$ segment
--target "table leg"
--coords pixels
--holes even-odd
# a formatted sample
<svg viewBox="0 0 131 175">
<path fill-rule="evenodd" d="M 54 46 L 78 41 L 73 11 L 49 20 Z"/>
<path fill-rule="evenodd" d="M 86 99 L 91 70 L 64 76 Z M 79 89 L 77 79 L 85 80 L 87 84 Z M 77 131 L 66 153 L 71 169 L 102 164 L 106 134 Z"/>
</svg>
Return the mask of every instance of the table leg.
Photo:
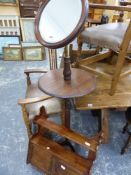
<svg viewBox="0 0 131 175">
<path fill-rule="evenodd" d="M 66 98 L 68 99 L 64 99 L 64 114 L 63 123 L 66 128 L 70 129 L 70 114 L 71 104 L 70 99 Z M 65 139 L 65 141 L 60 143 L 60 144 L 65 146 L 70 147 L 70 148 L 74 153 L 75 151 L 75 150 L 71 143 L 68 139 Z"/>
<path fill-rule="evenodd" d="M 102 143 L 108 143 L 109 139 L 109 124 L 108 120 L 109 114 L 109 109 L 101 109 L 101 128 L 103 135 L 102 137 L 103 139 Z"/>
<path fill-rule="evenodd" d="M 66 98 L 68 99 L 64 99 L 64 126 L 70 129 L 70 110 L 71 108 L 70 99 Z"/>
</svg>

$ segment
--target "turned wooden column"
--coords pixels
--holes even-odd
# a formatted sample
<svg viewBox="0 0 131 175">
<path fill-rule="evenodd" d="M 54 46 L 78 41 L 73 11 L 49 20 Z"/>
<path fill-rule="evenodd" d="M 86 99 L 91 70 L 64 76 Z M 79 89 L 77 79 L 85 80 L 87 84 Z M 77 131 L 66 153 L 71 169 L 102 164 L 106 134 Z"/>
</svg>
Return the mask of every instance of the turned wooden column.
<svg viewBox="0 0 131 175">
<path fill-rule="evenodd" d="M 70 58 L 69 49 L 69 45 L 67 46 L 65 46 L 64 51 L 64 71 L 63 69 L 64 80 L 67 81 L 71 80 L 71 75 L 70 62 Z"/>
</svg>

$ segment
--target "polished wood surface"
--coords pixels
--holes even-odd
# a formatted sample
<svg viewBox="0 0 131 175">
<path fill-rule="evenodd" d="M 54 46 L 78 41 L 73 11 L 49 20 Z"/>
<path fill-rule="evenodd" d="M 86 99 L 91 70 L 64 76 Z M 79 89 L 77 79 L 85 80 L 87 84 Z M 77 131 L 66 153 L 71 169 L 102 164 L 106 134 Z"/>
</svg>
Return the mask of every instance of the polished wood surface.
<svg viewBox="0 0 131 175">
<path fill-rule="evenodd" d="M 105 4 L 101 4 L 89 3 L 89 7 L 91 8 L 100 9 L 112 10 L 121 11 L 126 11 L 131 12 L 131 7 L 125 6 L 117 6 Z"/>
<path fill-rule="evenodd" d="M 120 108 L 127 107 L 131 106 L 131 85 L 130 87 L 131 81 L 131 76 L 129 75 L 121 79 L 118 85 L 116 92 L 113 96 L 109 95 L 109 91 L 111 83 L 111 80 L 100 77 L 97 77 L 96 84 L 96 89 L 91 93 L 82 97 L 76 98 L 75 100 L 76 108 L 80 110 L 94 109 L 113 108 Z"/>
<path fill-rule="evenodd" d="M 23 99 L 19 99 L 18 102 L 19 105 L 23 105 L 30 104 L 34 103 L 39 102 L 53 98 L 53 97 L 47 95 L 47 97 L 43 96 L 43 97 L 29 98 Z"/>
<path fill-rule="evenodd" d="M 96 150 L 97 148 L 98 142 L 93 138 L 89 138 L 77 133 L 76 133 L 73 131 L 63 126 L 55 124 L 54 122 L 46 120 L 47 119 L 39 119 L 34 123 L 36 123 L 44 128 L 49 129 L 49 130 L 61 135 L 62 136 L 65 138 L 66 138 L 73 141 L 74 142 L 86 148 L 87 149 L 89 149 L 93 151 L 98 151 Z"/>
<path fill-rule="evenodd" d="M 52 141 L 41 136 L 38 136 L 31 139 L 29 145 L 28 159 L 28 163 L 30 163 L 36 167 L 43 172 L 48 174 L 57 175 L 86 175 L 84 174 L 88 175 L 91 168 L 92 162 L 92 161 L 85 158 L 83 158 L 80 156 L 63 147 L 55 142 Z"/>
<path fill-rule="evenodd" d="M 43 68 L 39 69 L 41 68 L 31 68 L 33 69 L 28 69 L 24 70 L 25 75 L 26 74 L 35 73 L 47 73 L 48 70 L 42 69 Z"/>
<path fill-rule="evenodd" d="M 33 124 L 37 124 L 37 131 L 29 141 L 28 154 L 27 159 L 27 163 L 30 163 L 46 174 L 57 175 L 88 175 L 90 174 L 90 170 L 96 157 L 96 153 L 98 149 L 98 147 L 101 141 L 101 132 L 99 133 L 95 136 L 90 138 L 86 137 L 67 128 L 61 125 L 59 125 L 51 121 L 47 120 L 47 116 L 46 112 L 43 107 L 42 111 L 41 109 L 41 114 L 36 116 L 33 120 Z M 66 147 L 59 141 L 56 142 L 55 140 L 49 139 L 46 133 L 47 130 L 51 132 L 55 133 L 60 136 L 64 139 L 71 141 L 70 145 L 73 142 L 84 147 L 84 148 L 88 150 L 88 154 L 85 156 L 80 155 L 75 152 L 73 152 L 68 148 L 70 147 L 66 145 Z"/>
<path fill-rule="evenodd" d="M 93 90 L 94 90 L 95 86 L 95 80 L 94 76 L 93 76 L 89 73 L 83 70 L 72 68 L 71 71 L 72 72 L 71 79 L 70 81 L 65 81 L 63 78 L 63 69 L 55 70 L 50 71 L 44 75 L 39 79 L 39 88 L 46 93 L 52 96 L 58 97 L 61 98 L 70 98 L 79 97 L 89 93 Z"/>
<path fill-rule="evenodd" d="M 67 128 L 61 125 L 59 125 L 51 121 L 48 121 L 47 118 L 46 111 L 42 109 L 42 113 L 44 111 L 45 115 L 36 115 L 32 123 L 37 124 L 38 128 L 37 131 L 30 140 L 29 145 L 28 152 L 27 163 L 30 163 L 45 173 L 55 175 L 67 175 L 65 174 L 72 175 L 88 175 L 90 174 L 90 170 L 96 157 L 96 153 L 98 149 L 98 147 L 101 141 L 101 132 L 99 133 L 95 136 L 90 138 L 86 137 Z M 60 141 L 56 142 L 57 141 L 48 138 L 47 134 L 44 134 L 47 130 L 51 132 L 55 133 L 60 136 L 64 139 L 71 141 L 70 145 L 73 142 L 84 147 L 84 148 L 88 150 L 88 154 L 87 155 L 83 157 L 83 156 L 71 151 L 67 146 L 66 144 L 66 148 Z"/>
<path fill-rule="evenodd" d="M 97 77 L 96 85 L 96 89 L 91 93 L 82 97 L 75 98 L 75 105 L 77 110 L 88 110 L 101 109 L 101 124 L 102 138 L 102 142 L 104 143 L 108 143 L 109 139 L 109 127 L 108 118 L 110 114 L 109 111 L 109 109 L 120 108 L 126 108 L 131 106 L 131 85 L 130 87 L 131 81 L 131 76 L 129 75 L 121 79 L 118 85 L 116 93 L 113 96 L 109 95 L 109 91 L 111 83 L 111 79 L 106 79 L 101 77 Z"/>
</svg>

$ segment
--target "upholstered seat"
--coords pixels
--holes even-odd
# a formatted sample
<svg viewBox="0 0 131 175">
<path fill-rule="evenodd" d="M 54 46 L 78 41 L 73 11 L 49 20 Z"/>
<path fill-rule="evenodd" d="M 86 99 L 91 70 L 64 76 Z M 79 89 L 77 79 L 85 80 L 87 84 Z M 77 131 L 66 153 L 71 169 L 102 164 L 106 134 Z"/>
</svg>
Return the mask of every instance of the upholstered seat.
<svg viewBox="0 0 131 175">
<path fill-rule="evenodd" d="M 48 114 L 52 114 L 59 113 L 62 111 L 61 106 L 61 100 L 56 98 L 49 98 L 51 99 L 47 99 L 47 100 L 35 103 L 29 104 L 26 105 L 26 109 L 29 115 L 29 118 L 31 118 L 31 117 L 39 114 L 39 110 L 41 106 L 44 106 L 46 110 L 47 115 Z M 38 84 L 30 84 L 32 85 L 28 86 L 26 94 L 26 98 L 44 97 L 45 97 L 45 98 L 49 96 L 47 95 L 41 91 L 38 87 Z"/>
<path fill-rule="evenodd" d="M 110 23 L 106 24 L 93 27 L 88 28 L 83 31 L 80 36 L 82 42 L 87 42 L 93 44 L 97 45 L 95 46 L 105 47 L 117 52 L 118 51 L 119 51 L 124 35 L 128 26 L 128 23 Z M 128 50 L 131 50 L 131 41 L 130 44 L 128 48 Z"/>
<path fill-rule="evenodd" d="M 88 28 L 80 34 L 79 38 L 78 39 L 78 57 L 79 57 L 76 65 L 78 67 L 96 74 L 105 78 L 111 80 L 110 95 L 114 95 L 114 94 L 117 90 L 117 86 L 121 79 L 122 78 L 130 74 L 131 73 L 130 64 L 131 43 L 131 21 L 128 23 L 110 23 L 97 26 Z M 96 55 L 82 59 L 81 60 L 82 50 L 82 46 L 84 42 L 89 42 L 90 44 L 94 44 L 100 48 L 104 48 L 108 49 L 103 52 L 98 51 Z M 113 73 L 111 68 L 110 70 L 111 65 L 114 69 Z M 109 69 L 109 72 L 105 71 L 105 69 Z M 104 71 L 103 69 L 104 66 Z"/>
</svg>

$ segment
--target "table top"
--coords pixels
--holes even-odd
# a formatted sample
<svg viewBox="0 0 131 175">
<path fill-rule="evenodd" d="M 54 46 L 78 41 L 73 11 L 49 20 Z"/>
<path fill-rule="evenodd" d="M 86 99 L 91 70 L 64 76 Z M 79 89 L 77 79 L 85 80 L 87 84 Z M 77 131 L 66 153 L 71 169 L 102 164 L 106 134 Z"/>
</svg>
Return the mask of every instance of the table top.
<svg viewBox="0 0 131 175">
<path fill-rule="evenodd" d="M 57 69 L 48 71 L 47 73 L 42 76 L 39 80 L 38 85 L 40 89 L 41 90 L 47 94 L 55 97 L 64 98 L 70 98 L 79 97 L 88 94 L 94 90 L 96 86 L 96 81 L 95 77 L 91 74 L 85 71 L 80 69 L 72 68 L 71 71 L 71 80 L 67 81 L 64 80 L 63 73 L 63 69 Z"/>
</svg>

